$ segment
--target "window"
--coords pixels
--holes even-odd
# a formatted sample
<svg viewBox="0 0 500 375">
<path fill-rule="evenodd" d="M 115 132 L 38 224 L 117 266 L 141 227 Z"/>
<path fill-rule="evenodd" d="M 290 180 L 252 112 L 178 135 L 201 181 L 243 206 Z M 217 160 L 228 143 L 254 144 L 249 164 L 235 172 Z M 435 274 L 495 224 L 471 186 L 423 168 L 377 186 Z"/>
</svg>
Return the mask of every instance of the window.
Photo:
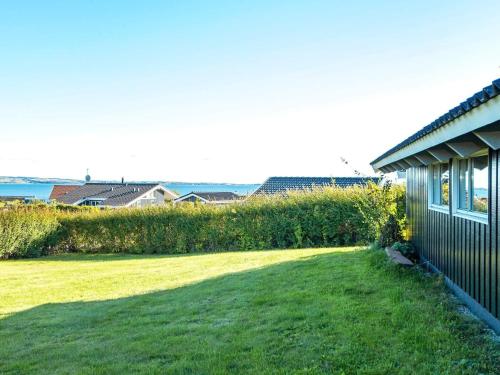
<svg viewBox="0 0 500 375">
<path fill-rule="evenodd" d="M 436 206 L 449 206 L 449 165 L 450 164 L 446 163 L 432 165 L 431 179 L 429 193 L 430 191 L 430 199 L 431 205 Z"/>
<path fill-rule="evenodd" d="M 93 200 L 89 199 L 84 201 L 80 204 L 83 206 L 100 206 L 102 202 L 101 200 Z"/>
<path fill-rule="evenodd" d="M 489 192 L 489 162 L 488 151 L 483 150 L 468 158 L 453 159 L 453 163 L 437 163 L 429 166 L 428 201 L 428 208 L 445 213 L 449 213 L 487 224 L 488 220 Z"/>
<path fill-rule="evenodd" d="M 472 214 L 486 215 L 488 211 L 489 181 L 488 160 L 488 155 L 482 155 L 465 159 L 456 160 L 457 171 L 456 175 L 457 183 L 457 212 L 474 213 Z"/>
<path fill-rule="evenodd" d="M 449 205 L 449 166 L 446 162 L 446 164 L 441 164 L 440 184 L 441 204 L 447 206 Z"/>
<path fill-rule="evenodd" d="M 440 167 L 441 166 L 437 165 L 433 167 L 432 180 L 432 204 L 440 205 L 441 194 L 440 193 L 440 182 L 439 184 L 440 176 Z"/>
<path fill-rule="evenodd" d="M 465 159 L 463 160 L 459 160 L 458 164 L 459 176 L 459 193 L 458 191 L 459 201 L 458 208 L 467 210 L 471 207 L 469 206 L 470 188 L 470 179 L 469 168 L 470 160 Z"/>
<path fill-rule="evenodd" d="M 488 155 L 477 157 L 472 159 L 472 187 L 473 191 L 472 200 L 473 198 L 472 205 L 473 211 L 484 213 L 488 213 Z"/>
</svg>

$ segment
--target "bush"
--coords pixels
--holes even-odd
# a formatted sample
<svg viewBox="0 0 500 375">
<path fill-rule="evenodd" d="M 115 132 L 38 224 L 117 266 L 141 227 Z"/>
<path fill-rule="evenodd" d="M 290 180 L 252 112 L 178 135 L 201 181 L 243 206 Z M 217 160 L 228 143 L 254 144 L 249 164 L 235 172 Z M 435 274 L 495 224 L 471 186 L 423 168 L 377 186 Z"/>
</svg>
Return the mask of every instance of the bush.
<svg viewBox="0 0 500 375">
<path fill-rule="evenodd" d="M 281 248 L 291 248 L 366 244 L 378 239 L 389 217 L 398 214 L 396 198 L 401 195 L 398 187 L 385 186 L 381 187 L 372 184 L 367 187 L 339 188 L 323 188 L 308 192 L 295 192 L 280 196 L 250 198 L 244 203 L 221 207 L 191 203 L 174 206 L 126 209 L 84 210 L 72 210 L 60 207 L 38 208 L 46 217 L 48 225 L 39 235 L 33 234 L 31 243 L 18 241 L 8 246 L 7 256 L 34 256 L 42 254 L 69 252 L 110 253 L 114 252 L 137 253 L 178 253 Z M 12 209 L 5 213 L 12 221 L 29 222 L 36 219 L 30 216 L 22 217 L 30 210 Z M 43 224 L 31 223 L 36 227 Z M 35 243 L 37 251 L 32 250 Z"/>
<path fill-rule="evenodd" d="M 394 243 L 403 240 L 401 228 L 395 215 L 390 215 L 386 223 L 382 226 L 381 231 L 379 238 L 379 242 L 380 246 L 385 247 L 390 246 Z"/>
<path fill-rule="evenodd" d="M 400 252 L 401 254 L 407 258 L 412 260 L 416 260 L 417 259 L 417 255 L 416 250 L 411 242 L 397 242 L 392 245 L 393 249 Z"/>
<path fill-rule="evenodd" d="M 53 210 L 45 208 L 16 207 L 16 209 L 10 210 L 0 210 L 0 258 L 25 257 L 33 257 L 40 256 L 44 250 L 49 250 L 51 243 L 51 237 L 58 231 L 59 223 Z"/>
<path fill-rule="evenodd" d="M 401 241 L 406 238 L 406 190 L 404 185 L 394 185 L 387 183 L 382 188 L 378 187 L 366 195 L 367 199 L 363 202 L 363 206 L 361 210 L 368 219 L 376 223 L 372 229 L 376 231 L 375 235 L 378 243 L 381 247 L 391 246 L 394 242 Z"/>
</svg>

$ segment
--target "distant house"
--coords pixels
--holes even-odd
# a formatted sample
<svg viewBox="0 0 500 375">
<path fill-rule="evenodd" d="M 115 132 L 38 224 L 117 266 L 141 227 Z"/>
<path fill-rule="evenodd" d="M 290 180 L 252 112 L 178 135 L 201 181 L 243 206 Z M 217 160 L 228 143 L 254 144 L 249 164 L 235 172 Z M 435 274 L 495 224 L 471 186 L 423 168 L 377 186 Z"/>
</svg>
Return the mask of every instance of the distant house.
<svg viewBox="0 0 500 375">
<path fill-rule="evenodd" d="M 402 171 L 396 171 L 396 183 L 402 183 L 406 182 L 406 171 L 404 170 Z"/>
<path fill-rule="evenodd" d="M 270 177 L 251 195 L 263 195 L 282 194 L 289 191 L 312 190 L 313 188 L 333 186 L 343 187 L 349 187 L 357 185 L 365 186 L 370 182 L 378 184 L 382 180 L 378 177 Z"/>
<path fill-rule="evenodd" d="M 239 195 L 232 192 L 191 192 L 174 200 L 174 203 L 189 202 L 199 202 L 205 204 L 221 205 L 233 203 L 240 201 L 244 198 Z"/>
<path fill-rule="evenodd" d="M 48 200 L 56 200 L 60 197 L 81 187 L 81 185 L 54 185 Z"/>
<path fill-rule="evenodd" d="M 176 199 L 177 195 L 159 184 L 143 183 L 87 183 L 56 197 L 56 201 L 66 204 L 81 206 L 116 207 L 141 207 L 163 205 L 166 201 Z"/>
</svg>

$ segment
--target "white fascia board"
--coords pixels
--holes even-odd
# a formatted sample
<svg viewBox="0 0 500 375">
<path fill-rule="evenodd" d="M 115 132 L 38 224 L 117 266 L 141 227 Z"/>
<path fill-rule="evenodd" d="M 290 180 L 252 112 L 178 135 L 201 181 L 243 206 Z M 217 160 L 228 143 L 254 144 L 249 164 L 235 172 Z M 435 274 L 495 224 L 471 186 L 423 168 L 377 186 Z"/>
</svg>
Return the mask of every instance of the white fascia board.
<svg viewBox="0 0 500 375">
<path fill-rule="evenodd" d="M 162 185 L 159 184 L 152 189 L 147 192 L 149 192 L 152 190 L 161 190 L 165 193 L 166 193 L 170 195 L 172 200 L 173 200 L 179 197 L 177 194 L 170 190 L 166 188 Z"/>
<path fill-rule="evenodd" d="M 128 203 L 124 205 L 124 207 L 128 207 L 135 203 L 139 200 L 143 198 L 144 196 L 152 191 L 159 190 L 161 190 L 171 195 L 172 195 L 172 200 L 175 199 L 176 199 L 177 195 L 164 187 L 161 185 L 159 184 L 146 191 L 138 197 Z"/>
<path fill-rule="evenodd" d="M 378 171 L 382 167 L 436 146 L 455 138 L 474 131 L 500 120 L 500 94 L 445 125 L 435 130 L 429 134 L 397 151 L 389 155 L 383 159 L 377 162 L 372 164 L 373 170 Z"/>
<path fill-rule="evenodd" d="M 190 193 L 186 195 L 181 197 L 174 200 L 174 204 L 175 203 L 181 202 L 191 197 L 194 197 L 201 201 L 205 203 L 208 203 L 209 201 L 202 197 L 194 193 Z"/>
</svg>

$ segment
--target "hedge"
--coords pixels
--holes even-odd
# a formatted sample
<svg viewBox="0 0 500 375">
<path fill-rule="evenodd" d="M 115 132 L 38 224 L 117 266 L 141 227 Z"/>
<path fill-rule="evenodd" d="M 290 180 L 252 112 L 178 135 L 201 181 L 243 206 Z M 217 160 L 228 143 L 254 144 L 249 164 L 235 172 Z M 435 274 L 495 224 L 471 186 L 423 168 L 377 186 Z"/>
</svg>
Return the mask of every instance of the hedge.
<svg viewBox="0 0 500 375">
<path fill-rule="evenodd" d="M 366 244 L 377 239 L 384 225 L 391 216 L 397 216 L 400 223 L 404 221 L 404 210 L 400 208 L 404 200 L 404 188 L 396 186 L 371 186 L 365 187 L 316 189 L 312 192 L 290 193 L 286 197 L 278 196 L 249 199 L 245 203 L 219 207 L 199 204 L 185 203 L 174 206 L 147 208 L 67 211 L 56 208 L 11 209 L 1 212 L 2 236 L 0 240 L 0 258 L 33 256 L 69 252 L 100 253 L 179 253 L 282 248 L 290 248 Z M 30 227 L 27 231 L 20 229 Z"/>
<path fill-rule="evenodd" d="M 46 249 L 50 241 L 50 237 L 56 235 L 60 226 L 57 216 L 53 209 L 40 208 L 34 209 L 30 207 L 17 207 L 14 209 L 4 209 L 0 211 L 0 258 L 21 257 L 33 257 L 40 256 Z"/>
</svg>

